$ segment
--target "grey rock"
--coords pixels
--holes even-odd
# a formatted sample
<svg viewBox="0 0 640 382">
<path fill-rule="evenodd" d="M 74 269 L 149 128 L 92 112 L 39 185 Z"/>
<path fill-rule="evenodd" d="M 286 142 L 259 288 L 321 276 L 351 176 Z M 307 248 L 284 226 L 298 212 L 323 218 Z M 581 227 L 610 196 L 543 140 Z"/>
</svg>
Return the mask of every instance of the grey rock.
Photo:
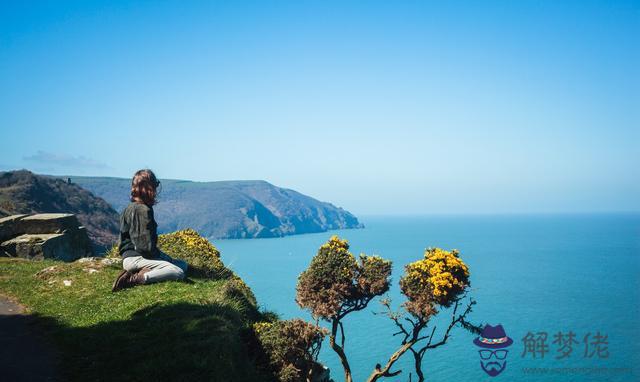
<svg viewBox="0 0 640 382">
<path fill-rule="evenodd" d="M 87 251 L 86 247 L 77 244 L 69 233 L 55 233 L 53 234 L 24 234 L 4 242 L 0 246 L 6 255 L 10 257 L 18 257 L 37 260 L 48 258 L 66 261 L 72 261 L 79 257 L 87 255 Z"/>
<path fill-rule="evenodd" d="M 107 266 L 114 265 L 119 265 L 122 261 L 122 259 L 120 258 L 103 258 L 101 261 L 101 263 Z"/>
<path fill-rule="evenodd" d="M 75 215 L 62 213 L 47 213 L 43 214 L 37 214 L 26 216 L 19 220 L 18 227 L 22 233 L 32 234 L 55 233 L 61 233 L 65 231 L 77 229 L 80 225 Z"/>
<path fill-rule="evenodd" d="M 19 214 L 17 215 L 13 215 L 5 217 L 0 219 L 0 242 L 4 241 L 13 237 L 19 234 L 16 222 L 29 215 L 23 214 Z"/>
<path fill-rule="evenodd" d="M 93 256 L 95 257 L 83 257 L 77 260 L 76 261 L 76 262 L 81 263 L 93 262 L 101 260 L 102 258 Z"/>
<path fill-rule="evenodd" d="M 34 215 L 14 215 L 0 220 L 0 229 L 2 239 L 0 243 L 0 256 L 17 257 L 36 260 L 43 259 L 56 259 L 66 261 L 73 261 L 79 258 L 94 255 L 91 242 L 84 227 L 80 226 L 74 214 L 36 214 Z"/>
</svg>

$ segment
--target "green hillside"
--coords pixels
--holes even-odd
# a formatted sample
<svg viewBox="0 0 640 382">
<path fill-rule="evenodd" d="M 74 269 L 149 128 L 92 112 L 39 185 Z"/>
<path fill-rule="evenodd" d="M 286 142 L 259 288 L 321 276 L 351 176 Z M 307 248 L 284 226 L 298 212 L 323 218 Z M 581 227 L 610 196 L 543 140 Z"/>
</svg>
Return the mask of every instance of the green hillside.
<svg viewBox="0 0 640 382">
<path fill-rule="evenodd" d="M 0 258 L 0 294 L 7 295 L 25 305 L 39 327 L 52 339 L 55 346 L 61 353 L 61 379 L 75 381 L 153 381 L 157 380 L 180 381 L 269 381 L 275 378 L 260 359 L 252 332 L 252 325 L 257 322 L 273 320 L 273 315 L 261 313 L 252 292 L 246 284 L 223 265 L 215 248 L 193 231 L 188 230 L 160 236 L 159 246 L 170 255 L 187 260 L 192 265 L 187 282 L 168 282 L 142 286 L 115 293 L 111 293 L 111 284 L 121 269 L 120 264 L 111 258 L 69 263 Z"/>
<path fill-rule="evenodd" d="M 191 227 L 207 237 L 214 238 L 248 238 L 277 237 L 296 234 L 323 232 L 327 230 L 362 227 L 357 218 L 347 211 L 326 202 L 322 202 L 293 190 L 277 187 L 265 181 L 232 181 L 198 182 L 175 180 L 162 180 L 162 190 L 159 197 L 159 202 L 154 208 L 160 232 L 168 232 Z M 71 180 L 86 189 L 110 203 L 119 212 L 127 205 L 131 179 L 100 177 L 79 177 L 71 176 Z"/>
<path fill-rule="evenodd" d="M 26 170 L 0 172 L 0 217 L 16 214 L 45 213 L 73 213 L 87 230 L 88 234 L 95 246 L 98 254 L 106 247 L 110 247 L 117 240 L 118 226 L 118 213 L 103 199 L 94 195 L 76 184 L 69 184 L 66 180 L 53 178 L 34 174 Z"/>
</svg>

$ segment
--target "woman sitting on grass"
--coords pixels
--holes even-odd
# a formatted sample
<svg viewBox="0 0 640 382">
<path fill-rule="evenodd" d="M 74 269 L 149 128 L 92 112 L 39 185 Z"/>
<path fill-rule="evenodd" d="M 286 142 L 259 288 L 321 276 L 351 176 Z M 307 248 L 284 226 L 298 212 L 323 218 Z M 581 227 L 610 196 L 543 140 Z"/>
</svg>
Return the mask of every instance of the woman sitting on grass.
<svg viewBox="0 0 640 382">
<path fill-rule="evenodd" d="M 123 271 L 114 282 L 112 292 L 144 284 L 159 282 L 169 280 L 179 280 L 184 278 L 187 270 L 187 263 L 178 259 L 174 259 L 157 249 L 157 225 L 154 219 L 153 206 L 155 204 L 160 184 L 152 170 L 144 169 L 136 172 L 132 180 L 131 195 L 131 202 L 123 212 L 120 218 L 120 229 L 119 252 L 123 259 Z"/>
</svg>

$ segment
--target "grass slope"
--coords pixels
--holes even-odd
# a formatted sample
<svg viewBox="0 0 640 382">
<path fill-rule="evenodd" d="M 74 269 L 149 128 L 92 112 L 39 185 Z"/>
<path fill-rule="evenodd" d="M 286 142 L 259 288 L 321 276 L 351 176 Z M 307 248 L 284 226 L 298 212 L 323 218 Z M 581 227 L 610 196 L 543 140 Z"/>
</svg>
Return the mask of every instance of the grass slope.
<svg viewBox="0 0 640 382">
<path fill-rule="evenodd" d="M 251 354 L 251 325 L 264 318 L 257 308 L 255 298 L 249 288 L 221 263 L 217 250 L 193 231 L 188 230 L 160 236 L 161 249 L 173 256 L 186 259 L 197 266 L 191 270 L 188 282 L 168 282 L 143 286 L 114 293 L 110 291 L 112 282 L 121 269 L 119 264 L 106 264 L 101 260 L 69 263 L 0 258 L 0 293 L 15 298 L 25 306 L 62 354 L 61 365 L 62 380 L 87 381 L 196 380 L 219 381 L 267 381 L 273 379 L 257 365 Z M 68 287 L 65 280 L 72 282 Z"/>
</svg>

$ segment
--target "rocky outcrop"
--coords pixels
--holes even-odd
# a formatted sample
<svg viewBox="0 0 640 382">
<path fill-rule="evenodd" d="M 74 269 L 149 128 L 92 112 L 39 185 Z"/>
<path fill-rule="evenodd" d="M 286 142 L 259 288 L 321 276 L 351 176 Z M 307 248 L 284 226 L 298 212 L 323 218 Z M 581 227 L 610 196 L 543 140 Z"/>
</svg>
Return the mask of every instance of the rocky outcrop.
<svg viewBox="0 0 640 382">
<path fill-rule="evenodd" d="M 0 172 L 0 218 L 11 215 L 20 214 L 53 213 L 71 213 L 76 215 L 78 221 L 87 229 L 87 233 L 94 244 L 94 250 L 99 253 L 110 247 L 117 241 L 118 229 L 118 214 L 107 202 L 65 178 L 64 180 L 35 174 L 25 170 L 18 171 Z M 127 199 L 127 193 L 123 197 Z"/>
<path fill-rule="evenodd" d="M 0 256 L 9 257 L 17 257 L 31 259 L 57 259 L 65 261 L 72 261 L 82 257 L 93 256 L 92 245 L 85 228 L 79 222 L 74 214 L 50 213 L 49 214 L 15 215 L 0 219 Z"/>
</svg>

